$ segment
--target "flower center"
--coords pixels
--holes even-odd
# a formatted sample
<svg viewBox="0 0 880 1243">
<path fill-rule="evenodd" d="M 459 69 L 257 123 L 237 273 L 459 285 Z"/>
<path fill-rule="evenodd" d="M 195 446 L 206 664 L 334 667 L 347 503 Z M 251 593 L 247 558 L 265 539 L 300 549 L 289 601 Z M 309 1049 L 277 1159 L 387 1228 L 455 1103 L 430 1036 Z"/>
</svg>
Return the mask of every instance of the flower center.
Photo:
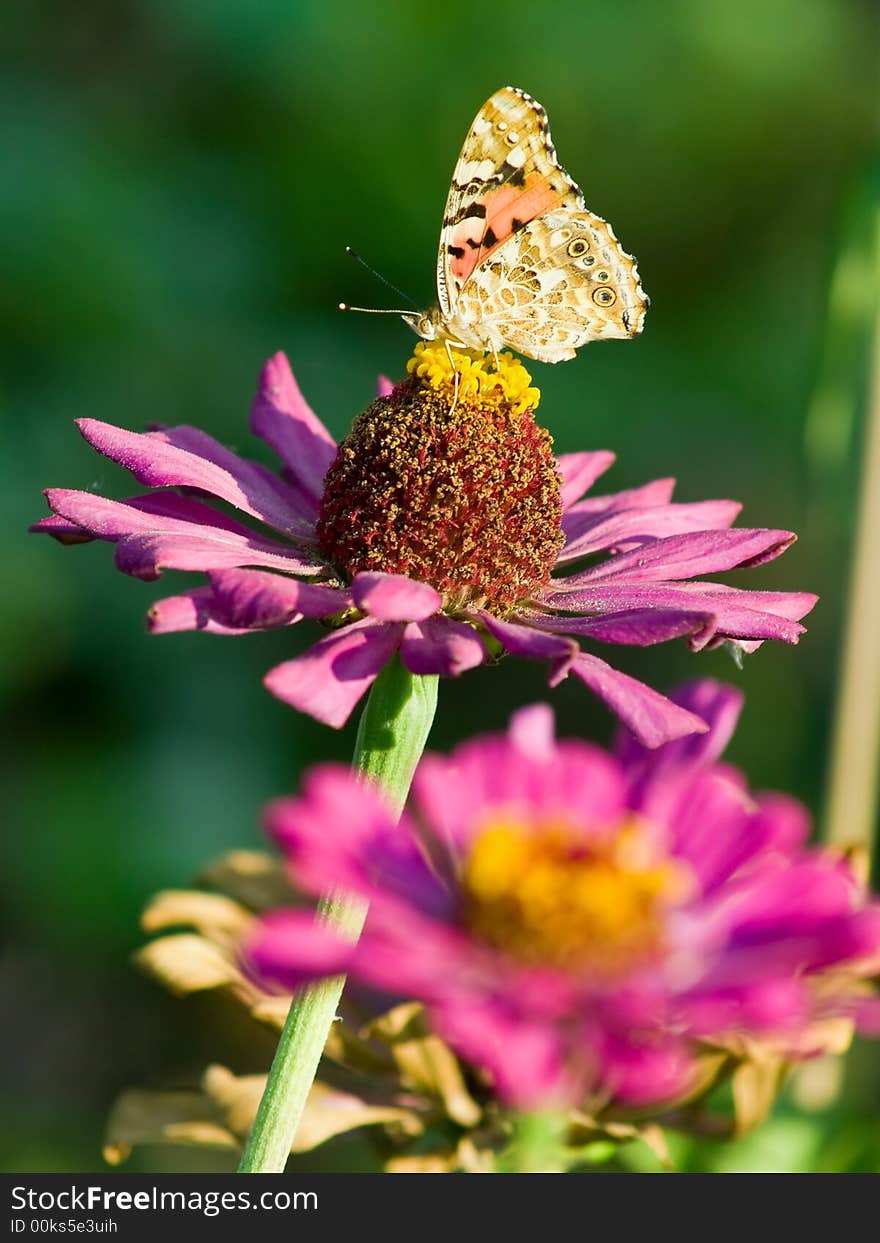
<svg viewBox="0 0 880 1243">
<path fill-rule="evenodd" d="M 473 842 L 464 868 L 466 922 L 473 933 L 518 961 L 532 966 L 550 966 L 609 978 L 619 976 L 651 960 L 664 947 L 664 915 L 669 905 L 683 896 L 685 878 L 677 865 L 658 857 L 643 826 L 632 820 L 626 821 L 608 838 L 596 842 L 566 822 L 527 824 L 504 818 L 492 821 Z"/>
<path fill-rule="evenodd" d="M 492 358 L 454 350 L 452 367 L 443 344 L 420 343 L 408 365 L 409 375 L 389 396 L 377 399 L 356 420 L 327 473 L 317 530 L 322 551 L 349 577 L 366 570 L 408 575 L 439 590 L 449 611 L 474 605 L 502 614 L 546 585 L 562 543 L 560 479 L 549 433 L 537 425 L 532 413 L 540 397 L 523 365 L 509 355 L 500 355 L 498 371 Z M 455 401 L 455 371 L 458 375 L 458 397 Z"/>
</svg>

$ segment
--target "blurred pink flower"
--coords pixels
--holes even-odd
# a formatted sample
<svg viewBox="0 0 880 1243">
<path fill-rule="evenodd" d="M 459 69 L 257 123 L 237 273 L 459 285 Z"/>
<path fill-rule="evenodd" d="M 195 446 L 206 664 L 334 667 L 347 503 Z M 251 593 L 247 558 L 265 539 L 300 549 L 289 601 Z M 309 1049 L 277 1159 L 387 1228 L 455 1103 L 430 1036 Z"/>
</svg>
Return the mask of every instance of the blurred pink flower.
<svg viewBox="0 0 880 1243">
<path fill-rule="evenodd" d="M 270 670 L 265 683 L 278 698 L 334 727 L 342 726 L 380 671 L 397 654 L 413 674 L 458 675 L 504 652 L 549 662 L 552 686 L 571 674 L 589 686 L 648 747 L 705 728 L 701 718 L 581 648 L 580 641 L 645 646 L 684 636 L 695 651 L 728 641 L 750 652 L 767 638 L 796 643 L 816 597 L 807 593 L 745 591 L 697 577 L 761 564 L 780 555 L 796 537 L 781 530 L 729 529 L 741 507 L 731 500 L 671 504 L 674 480 L 662 479 L 633 490 L 583 498 L 615 458 L 609 451 L 552 456 L 549 435 L 506 397 L 461 398 L 456 419 L 420 371 L 393 388 L 388 383 L 339 448 L 302 397 L 284 355 L 278 353 L 263 369 L 252 415 L 251 429 L 275 450 L 283 464 L 280 474 L 238 456 L 198 429 L 187 425 L 135 434 L 89 418 L 78 423 L 87 442 L 155 491 L 116 502 L 84 491 L 47 490 L 52 515 L 32 527 L 68 544 L 98 538 L 115 543 L 117 568 L 140 579 L 155 579 L 166 569 L 206 572 L 208 584 L 156 602 L 148 616 L 152 632 L 195 630 L 232 636 L 319 618 L 333 629 L 305 653 Z M 205 501 L 229 505 L 242 517 L 233 517 Z M 399 457 L 389 464 L 390 441 Z"/>
<path fill-rule="evenodd" d="M 769 1038 L 796 1056 L 812 1023 L 833 1016 L 878 1018 L 846 984 L 846 973 L 880 952 L 880 906 L 870 902 L 841 857 L 805 847 L 808 824 L 804 808 L 780 794 L 751 795 L 741 773 L 718 762 L 741 709 L 739 692 L 716 682 L 699 682 L 681 690 L 675 702 L 711 723 L 709 732 L 650 751 L 624 737 L 613 755 L 581 742 L 553 740 L 551 710 L 541 705 L 517 713 L 507 735 L 482 737 L 461 746 L 448 758 L 427 754 L 417 773 L 410 807 L 398 827 L 376 791 L 339 766 L 318 766 L 307 775 L 301 797 L 280 800 L 268 808 L 268 828 L 287 856 L 295 883 L 315 895 L 336 887 L 370 901 L 364 937 L 354 946 L 306 911 L 281 911 L 266 918 L 248 956 L 258 975 L 291 989 L 322 976 L 346 973 L 381 990 L 425 1002 L 437 1032 L 492 1077 L 498 1094 L 515 1106 L 573 1103 L 596 1091 L 636 1105 L 667 1101 L 689 1089 L 701 1041 L 740 1037 Z"/>
</svg>

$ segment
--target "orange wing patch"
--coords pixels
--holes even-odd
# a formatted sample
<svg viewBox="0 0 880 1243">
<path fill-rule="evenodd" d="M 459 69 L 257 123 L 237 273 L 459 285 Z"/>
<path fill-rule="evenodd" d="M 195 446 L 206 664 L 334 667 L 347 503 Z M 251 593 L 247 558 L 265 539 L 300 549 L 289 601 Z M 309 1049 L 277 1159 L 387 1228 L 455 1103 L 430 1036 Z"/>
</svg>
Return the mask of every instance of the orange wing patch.
<svg viewBox="0 0 880 1243">
<path fill-rule="evenodd" d="M 534 219 L 559 206 L 563 197 L 563 190 L 556 190 L 541 173 L 533 172 L 528 175 L 521 186 L 504 184 L 484 195 L 471 206 L 471 215 L 461 221 L 452 229 L 448 245 L 450 259 L 449 268 L 457 280 L 463 284 L 478 266 L 513 235 Z"/>
</svg>

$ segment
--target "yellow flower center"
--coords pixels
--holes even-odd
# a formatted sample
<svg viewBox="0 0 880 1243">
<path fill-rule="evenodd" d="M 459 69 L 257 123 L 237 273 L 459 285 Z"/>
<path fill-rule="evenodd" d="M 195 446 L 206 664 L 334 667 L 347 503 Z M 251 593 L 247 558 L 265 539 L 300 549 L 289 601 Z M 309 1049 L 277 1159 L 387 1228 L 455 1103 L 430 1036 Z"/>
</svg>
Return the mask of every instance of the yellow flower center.
<svg viewBox="0 0 880 1243">
<path fill-rule="evenodd" d="M 628 819 L 605 840 L 591 841 L 566 821 L 527 825 L 514 819 L 494 819 L 474 840 L 465 865 L 466 920 L 473 933 L 517 961 L 533 966 L 550 966 L 606 978 L 618 976 L 651 960 L 663 949 L 666 910 L 685 895 L 688 880 L 678 864 L 658 855 L 643 825 Z"/>
<path fill-rule="evenodd" d="M 459 400 L 487 398 L 494 403 L 502 401 L 512 414 L 521 414 L 537 408 L 540 400 L 540 391 L 532 385 L 531 377 L 520 360 L 507 352 L 497 356 L 497 370 L 494 355 L 472 350 L 447 349 L 442 342 L 419 342 L 407 365 L 407 372 L 424 380 L 436 390 L 454 392 L 457 373 Z"/>
</svg>

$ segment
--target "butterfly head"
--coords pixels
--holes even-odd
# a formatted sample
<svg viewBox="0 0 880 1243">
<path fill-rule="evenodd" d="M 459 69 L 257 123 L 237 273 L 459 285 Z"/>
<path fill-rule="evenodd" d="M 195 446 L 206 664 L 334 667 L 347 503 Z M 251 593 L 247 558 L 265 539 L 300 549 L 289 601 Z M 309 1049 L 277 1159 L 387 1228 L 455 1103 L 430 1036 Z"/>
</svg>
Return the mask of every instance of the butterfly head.
<svg viewBox="0 0 880 1243">
<path fill-rule="evenodd" d="M 425 312 L 414 314 L 403 314 L 402 317 L 418 336 L 431 342 L 444 334 L 442 317 L 439 307 L 435 306 Z"/>
</svg>

